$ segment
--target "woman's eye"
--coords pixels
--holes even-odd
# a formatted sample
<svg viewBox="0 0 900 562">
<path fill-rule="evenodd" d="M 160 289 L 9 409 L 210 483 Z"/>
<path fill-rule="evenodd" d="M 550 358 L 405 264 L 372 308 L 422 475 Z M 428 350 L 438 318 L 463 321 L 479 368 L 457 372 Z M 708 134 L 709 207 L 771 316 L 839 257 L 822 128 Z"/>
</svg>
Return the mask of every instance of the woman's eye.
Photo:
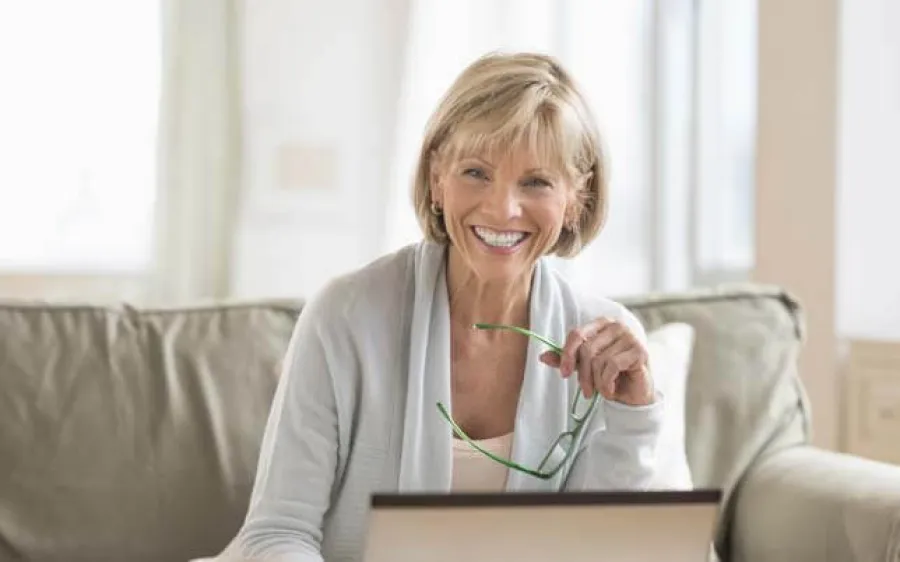
<svg viewBox="0 0 900 562">
<path fill-rule="evenodd" d="M 523 184 L 527 187 L 549 187 L 552 185 L 547 181 L 538 177 L 531 177 L 524 180 Z"/>
<path fill-rule="evenodd" d="M 464 176 L 465 175 L 476 179 L 483 180 L 487 178 L 486 172 L 480 168 L 468 168 L 463 171 Z"/>
</svg>

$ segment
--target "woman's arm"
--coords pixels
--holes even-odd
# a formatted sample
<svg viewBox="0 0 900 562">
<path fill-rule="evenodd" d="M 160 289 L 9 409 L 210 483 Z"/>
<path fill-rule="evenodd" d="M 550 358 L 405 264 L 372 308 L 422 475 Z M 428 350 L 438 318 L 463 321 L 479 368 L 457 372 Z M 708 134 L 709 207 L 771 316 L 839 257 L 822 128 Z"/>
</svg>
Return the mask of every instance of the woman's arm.
<svg viewBox="0 0 900 562">
<path fill-rule="evenodd" d="M 600 419 L 605 426 L 598 429 L 592 427 L 589 434 L 585 436 L 581 449 L 567 478 L 565 486 L 566 490 L 644 490 L 650 486 L 656 471 L 656 449 L 661 426 L 663 405 L 661 399 L 649 406 L 630 406 L 602 399 L 592 425 L 597 426 Z"/>
<path fill-rule="evenodd" d="M 656 450 L 662 428 L 664 404 L 664 397 L 656 391 L 654 402 L 648 405 L 633 406 L 601 398 L 593 419 L 588 421 L 589 426 L 564 487 L 570 490 L 643 490 L 650 486 L 656 471 Z M 647 344 L 646 332 L 638 319 L 623 306 L 615 316 L 617 320 L 626 326 L 646 350 Z"/>
<path fill-rule="evenodd" d="M 263 558 L 295 562 L 321 562 L 323 516 L 328 507 L 338 458 L 338 426 L 336 402 L 332 374 L 329 368 L 328 349 L 319 330 L 323 324 L 311 303 L 300 316 L 287 353 L 263 440 L 254 488 L 246 520 L 233 545 L 243 559 Z"/>
</svg>

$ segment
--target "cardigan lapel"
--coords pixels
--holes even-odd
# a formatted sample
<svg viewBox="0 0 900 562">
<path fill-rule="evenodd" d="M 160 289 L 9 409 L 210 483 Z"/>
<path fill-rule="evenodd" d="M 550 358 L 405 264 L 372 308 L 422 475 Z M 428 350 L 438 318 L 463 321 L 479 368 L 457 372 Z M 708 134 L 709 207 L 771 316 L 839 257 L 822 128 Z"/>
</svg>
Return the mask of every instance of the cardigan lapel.
<svg viewBox="0 0 900 562">
<path fill-rule="evenodd" d="M 400 492 L 445 492 L 450 490 L 452 473 L 452 434 L 437 409 L 437 403 L 442 402 L 450 409 L 450 330 L 449 307 L 445 278 L 444 247 L 424 241 L 416 250 L 414 269 L 415 294 L 409 340 L 408 380 L 398 487 Z"/>
<path fill-rule="evenodd" d="M 539 360 L 539 355 L 548 349 L 544 344 L 530 338 L 528 343 L 525 374 L 518 405 L 512 454 L 512 461 L 529 468 L 536 468 L 560 433 L 566 430 L 568 425 L 568 385 L 561 377 L 558 370 L 547 366 Z M 535 269 L 530 298 L 529 321 L 531 330 L 561 344 L 567 333 L 563 302 L 554 277 L 545 260 L 540 260 Z M 561 489 L 564 475 L 562 471 L 550 480 L 542 480 L 515 470 L 510 470 L 506 490 L 550 491 Z M 544 468 L 554 467 L 565 453 L 558 446 L 555 452 Z"/>
<path fill-rule="evenodd" d="M 437 409 L 437 402 L 442 402 L 452 411 L 450 384 L 450 324 L 448 290 L 446 284 L 445 247 L 426 242 L 417 247 L 415 261 L 415 295 L 409 341 L 408 380 L 398 487 L 400 492 L 449 492 L 452 484 L 452 432 Z M 532 339 L 528 343 L 525 374 L 519 398 L 511 456 L 513 462 L 535 469 L 559 434 L 568 429 L 568 409 L 573 385 L 561 380 L 559 371 L 541 363 L 537 357 L 548 348 Z M 540 260 L 535 268 L 530 303 L 530 329 L 561 344 L 574 320 L 565 317 L 565 304 L 557 281 L 545 260 Z M 563 470 L 551 480 L 544 480 L 510 469 L 506 490 L 550 491 L 561 489 L 565 475 Z M 560 447 L 546 465 L 551 468 L 564 453 Z"/>
</svg>

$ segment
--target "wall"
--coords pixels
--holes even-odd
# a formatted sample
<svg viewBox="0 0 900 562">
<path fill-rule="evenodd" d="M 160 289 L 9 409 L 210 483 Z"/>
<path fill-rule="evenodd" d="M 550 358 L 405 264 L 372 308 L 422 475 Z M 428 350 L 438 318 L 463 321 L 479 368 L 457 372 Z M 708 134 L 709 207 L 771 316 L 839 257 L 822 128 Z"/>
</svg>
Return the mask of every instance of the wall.
<svg viewBox="0 0 900 562">
<path fill-rule="evenodd" d="M 900 168 L 897 164 L 900 126 L 900 4 L 894 0 L 798 0 L 791 2 L 760 0 L 760 81 L 757 198 L 756 279 L 785 285 L 801 299 L 808 315 L 809 338 L 801 359 L 802 375 L 812 402 L 815 444 L 833 448 L 844 448 L 845 422 L 844 342 L 851 338 L 900 340 L 900 261 L 896 247 L 900 237 Z"/>
<path fill-rule="evenodd" d="M 146 279 L 140 275 L 118 274 L 88 274 L 39 272 L 35 273 L 0 272 L 0 299 L 47 301 L 60 301 L 82 303 L 101 303 L 118 305 L 123 302 L 142 303 L 146 289 Z"/>
<path fill-rule="evenodd" d="M 784 286 L 800 299 L 807 315 L 808 339 L 800 360 L 801 374 L 812 404 L 814 443 L 829 448 L 837 448 L 840 413 L 837 387 L 835 320 L 835 214 L 837 123 L 836 113 L 838 74 L 838 0 L 759 0 L 759 18 L 757 178 L 755 280 Z"/>
<path fill-rule="evenodd" d="M 837 325 L 840 336 L 856 338 L 900 339 L 900 170 L 900 12 L 900 3 L 895 0 L 854 0 L 843 2 L 841 27 L 840 138 L 839 150 L 838 231 Z"/>
<path fill-rule="evenodd" d="M 330 278 L 378 255 L 386 218 L 374 212 L 386 196 L 400 78 L 408 8 L 408 0 L 329 0 L 268 0 L 249 8 L 244 31 L 245 114 L 244 129 L 244 193 L 235 259 L 233 293 L 238 297 L 306 297 Z"/>
</svg>

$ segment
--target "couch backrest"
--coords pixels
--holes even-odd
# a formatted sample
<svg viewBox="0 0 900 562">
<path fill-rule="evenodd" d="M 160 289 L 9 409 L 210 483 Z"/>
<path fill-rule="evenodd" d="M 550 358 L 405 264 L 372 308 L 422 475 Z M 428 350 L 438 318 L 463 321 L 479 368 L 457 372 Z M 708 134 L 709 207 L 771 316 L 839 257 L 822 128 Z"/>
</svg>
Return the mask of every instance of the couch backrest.
<svg viewBox="0 0 900 562">
<path fill-rule="evenodd" d="M 154 311 L 92 307 L 0 304 L 0 561 L 180 561 L 217 552 L 237 529 L 246 510 L 267 413 L 299 306 L 272 303 Z"/>
<path fill-rule="evenodd" d="M 280 367 L 301 304 L 271 302 L 165 310 L 13 304 L 0 306 L 0 560 L 184 561 L 218 552 L 234 535 L 242 521 L 251 490 L 261 438 Z M 697 486 L 731 488 L 749 464 L 767 451 L 796 444 L 807 439 L 808 416 L 795 365 L 803 329 L 796 302 L 776 289 L 752 286 L 623 300 L 650 329 L 671 321 L 689 322 L 697 331 L 687 407 L 687 444 L 690 463 Z"/>
</svg>

